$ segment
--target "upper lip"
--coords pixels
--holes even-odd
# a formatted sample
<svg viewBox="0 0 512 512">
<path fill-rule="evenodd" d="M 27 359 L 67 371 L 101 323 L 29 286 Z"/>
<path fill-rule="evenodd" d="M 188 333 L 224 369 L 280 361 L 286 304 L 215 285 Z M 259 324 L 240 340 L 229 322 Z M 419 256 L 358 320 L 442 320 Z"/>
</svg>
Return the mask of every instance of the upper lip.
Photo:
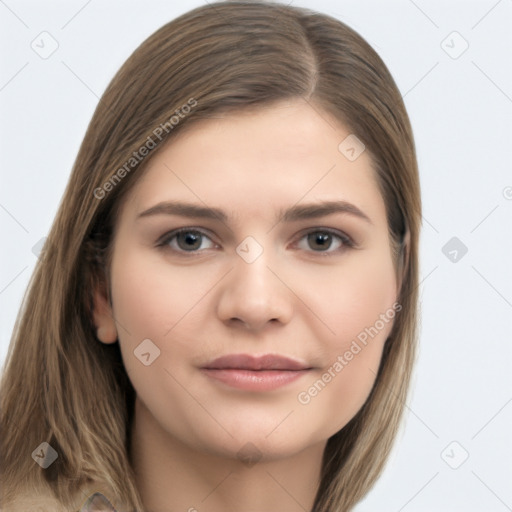
<svg viewBox="0 0 512 512">
<path fill-rule="evenodd" d="M 255 371 L 260 370 L 301 370 L 310 369 L 310 367 L 296 360 L 280 355 L 268 354 L 260 356 L 254 356 L 247 354 L 232 354 L 219 357 L 202 367 L 205 369 L 234 369 L 251 370 Z"/>
</svg>

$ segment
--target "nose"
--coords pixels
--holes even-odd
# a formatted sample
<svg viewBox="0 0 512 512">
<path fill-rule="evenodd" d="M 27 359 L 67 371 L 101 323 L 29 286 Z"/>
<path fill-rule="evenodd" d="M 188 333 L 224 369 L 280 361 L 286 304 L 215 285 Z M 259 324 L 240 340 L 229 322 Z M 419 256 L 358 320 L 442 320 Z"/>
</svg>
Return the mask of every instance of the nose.
<svg viewBox="0 0 512 512">
<path fill-rule="evenodd" d="M 233 259 L 234 267 L 221 282 L 220 293 L 220 298 L 217 304 L 217 312 L 218 318 L 227 324 L 242 326 L 249 330 L 255 331 L 264 329 L 268 324 L 287 324 L 291 319 L 293 312 L 293 293 L 287 285 L 287 281 L 277 270 L 276 262 L 269 257 L 270 251 L 264 251 L 256 260 L 249 263 L 235 253 Z"/>
</svg>

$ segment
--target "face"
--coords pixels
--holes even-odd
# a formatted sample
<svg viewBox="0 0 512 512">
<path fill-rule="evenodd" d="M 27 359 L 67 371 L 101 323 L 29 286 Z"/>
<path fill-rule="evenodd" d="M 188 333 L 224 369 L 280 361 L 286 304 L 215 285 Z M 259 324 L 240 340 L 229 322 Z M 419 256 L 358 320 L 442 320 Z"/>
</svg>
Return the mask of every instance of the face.
<svg viewBox="0 0 512 512">
<path fill-rule="evenodd" d="M 397 291 L 384 204 L 367 150 L 354 160 L 337 148 L 351 132 L 317 109 L 299 100 L 253 111 L 202 121 L 186 130 L 155 155 L 123 205 L 117 220 L 110 272 L 112 315 L 96 316 L 108 332 L 108 318 L 114 318 L 124 364 L 137 395 L 138 406 L 165 435 L 195 449 L 232 458 L 247 443 L 254 444 L 260 456 L 269 459 L 285 457 L 326 440 L 342 428 L 364 404 L 375 380 L 384 344 L 400 306 L 396 304 Z"/>
</svg>

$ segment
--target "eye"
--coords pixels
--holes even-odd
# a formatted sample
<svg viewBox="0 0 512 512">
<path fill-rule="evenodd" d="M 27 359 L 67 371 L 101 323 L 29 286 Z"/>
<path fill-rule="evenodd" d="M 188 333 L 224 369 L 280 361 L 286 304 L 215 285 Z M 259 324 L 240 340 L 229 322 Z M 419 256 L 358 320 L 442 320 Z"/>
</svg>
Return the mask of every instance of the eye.
<svg viewBox="0 0 512 512">
<path fill-rule="evenodd" d="M 303 234 L 296 245 L 299 249 L 304 251 L 328 255 L 338 253 L 355 245 L 351 238 L 343 233 L 324 228 L 312 230 Z M 168 248 L 177 253 L 198 253 L 203 250 L 212 249 L 217 246 L 207 234 L 201 230 L 192 228 L 182 228 L 170 232 L 163 236 L 157 244 L 158 247 Z"/>
<path fill-rule="evenodd" d="M 171 232 L 165 235 L 158 244 L 158 246 L 167 246 L 177 252 L 198 252 L 199 249 L 209 249 L 214 248 L 215 244 L 205 233 L 199 230 L 187 228 L 183 228 Z M 210 243 L 205 246 L 204 243 L 208 239 Z"/>
<path fill-rule="evenodd" d="M 339 252 L 349 247 L 353 247 L 354 244 L 350 238 L 345 234 L 326 229 L 318 229 L 307 233 L 299 240 L 298 247 L 303 250 L 329 254 Z M 300 243 L 304 241 L 305 243 Z"/>
</svg>

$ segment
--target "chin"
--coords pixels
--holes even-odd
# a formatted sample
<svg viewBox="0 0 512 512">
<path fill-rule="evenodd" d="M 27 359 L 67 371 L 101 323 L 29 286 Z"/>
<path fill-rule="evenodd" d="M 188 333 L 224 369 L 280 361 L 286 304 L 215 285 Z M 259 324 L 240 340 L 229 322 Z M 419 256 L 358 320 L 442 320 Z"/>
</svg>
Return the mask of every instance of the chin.
<svg viewBox="0 0 512 512">
<path fill-rule="evenodd" d="M 249 422 L 244 426 L 238 425 L 237 430 L 232 430 L 234 437 L 223 437 L 223 439 L 204 439 L 203 450 L 220 457 L 235 458 L 249 465 L 255 462 L 269 462 L 291 457 L 322 441 L 326 441 L 327 437 L 320 434 L 315 435 L 305 431 L 300 432 L 301 435 L 291 429 L 283 429 L 278 433 L 267 428 L 257 428 Z"/>
</svg>

